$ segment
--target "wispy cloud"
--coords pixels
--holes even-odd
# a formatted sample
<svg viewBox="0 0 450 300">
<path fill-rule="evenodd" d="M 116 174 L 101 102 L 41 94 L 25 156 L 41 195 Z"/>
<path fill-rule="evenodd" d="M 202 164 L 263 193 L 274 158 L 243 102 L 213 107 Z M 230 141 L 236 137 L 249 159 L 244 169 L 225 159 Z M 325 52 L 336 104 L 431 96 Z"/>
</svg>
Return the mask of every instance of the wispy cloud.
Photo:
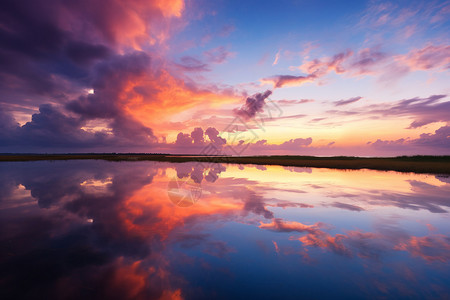
<svg viewBox="0 0 450 300">
<path fill-rule="evenodd" d="M 362 99 L 362 97 L 358 96 L 359 97 L 355 97 L 348 99 L 345 100 L 341 100 L 334 102 L 335 107 L 336 106 L 342 106 L 357 102 L 358 101 Z"/>
<path fill-rule="evenodd" d="M 280 50 L 276 53 L 275 58 L 272 64 L 273 65 L 277 65 L 280 57 L 280 51 L 282 50 Z"/>
</svg>

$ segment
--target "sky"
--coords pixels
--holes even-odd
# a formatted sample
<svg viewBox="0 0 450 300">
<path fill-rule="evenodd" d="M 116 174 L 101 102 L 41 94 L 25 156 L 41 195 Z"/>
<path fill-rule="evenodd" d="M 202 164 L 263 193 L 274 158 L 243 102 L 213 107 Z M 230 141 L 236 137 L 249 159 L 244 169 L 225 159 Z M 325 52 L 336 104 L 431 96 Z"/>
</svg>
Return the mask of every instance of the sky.
<svg viewBox="0 0 450 300">
<path fill-rule="evenodd" d="M 424 154 L 450 155 L 450 1 L 287 1 L 117 0 L 45 0 L 25 1 L 5 0 L 0 2 L 0 153 L 125 152 L 248 155 L 262 154 L 383 156 Z"/>
</svg>

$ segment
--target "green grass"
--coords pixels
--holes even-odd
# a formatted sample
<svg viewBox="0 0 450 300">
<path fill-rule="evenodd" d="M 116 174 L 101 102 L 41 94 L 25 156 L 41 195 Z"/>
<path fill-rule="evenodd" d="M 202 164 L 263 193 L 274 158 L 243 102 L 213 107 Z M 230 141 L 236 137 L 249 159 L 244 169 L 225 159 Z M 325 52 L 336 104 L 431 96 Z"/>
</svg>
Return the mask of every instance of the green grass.
<svg viewBox="0 0 450 300">
<path fill-rule="evenodd" d="M 176 155 L 160 154 L 137 154 L 131 153 L 127 154 L 105 153 L 101 154 L 93 153 L 87 154 L 0 154 L 0 161 L 22 161 L 55 160 L 92 159 L 112 161 L 153 161 L 176 162 L 201 162 L 222 163 L 245 164 L 272 165 L 325 168 L 346 169 L 358 169 L 389 170 L 403 172 L 450 174 L 450 156 L 406 156 L 382 158 L 347 157 L 345 156 L 326 157 L 304 156 L 245 156 L 233 157 Z"/>
</svg>

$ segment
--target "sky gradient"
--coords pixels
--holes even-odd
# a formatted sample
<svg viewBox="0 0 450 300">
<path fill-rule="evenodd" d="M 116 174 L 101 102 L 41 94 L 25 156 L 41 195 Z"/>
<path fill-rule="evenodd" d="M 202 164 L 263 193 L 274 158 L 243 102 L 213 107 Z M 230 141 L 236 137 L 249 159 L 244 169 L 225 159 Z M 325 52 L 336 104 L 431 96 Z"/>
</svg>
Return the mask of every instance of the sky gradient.
<svg viewBox="0 0 450 300">
<path fill-rule="evenodd" d="M 0 152 L 137 152 L 225 154 L 238 155 L 270 154 L 382 156 L 423 154 L 450 155 L 450 1 L 289 1 L 258 1 L 68 0 L 49 0 L 21 1 L 5 0 L 0 3 Z"/>
</svg>

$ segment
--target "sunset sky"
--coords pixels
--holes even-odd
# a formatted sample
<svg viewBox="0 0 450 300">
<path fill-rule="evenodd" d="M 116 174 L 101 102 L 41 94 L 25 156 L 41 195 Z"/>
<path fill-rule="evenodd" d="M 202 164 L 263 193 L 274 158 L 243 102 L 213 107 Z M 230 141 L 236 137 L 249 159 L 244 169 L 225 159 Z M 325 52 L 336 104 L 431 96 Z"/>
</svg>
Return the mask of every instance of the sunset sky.
<svg viewBox="0 0 450 300">
<path fill-rule="evenodd" d="M 285 1 L 113 0 L 38 0 L 30 1 L 2 0 L 0 4 L 0 152 L 145 152 L 247 155 L 265 154 L 387 156 L 421 154 L 450 155 L 450 1 L 329 1 L 295 0 Z"/>
</svg>

